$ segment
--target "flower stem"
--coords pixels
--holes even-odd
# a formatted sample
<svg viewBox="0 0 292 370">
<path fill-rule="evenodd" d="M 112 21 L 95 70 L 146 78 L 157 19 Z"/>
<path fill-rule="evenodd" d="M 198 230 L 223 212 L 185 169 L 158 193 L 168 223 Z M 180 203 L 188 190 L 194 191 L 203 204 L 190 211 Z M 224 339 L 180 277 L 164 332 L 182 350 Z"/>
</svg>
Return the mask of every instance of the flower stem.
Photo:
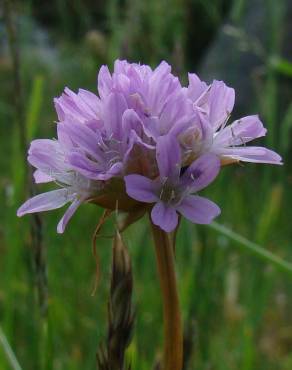
<svg viewBox="0 0 292 370">
<path fill-rule="evenodd" d="M 181 317 L 180 312 L 178 295 L 176 283 L 176 279 L 174 261 L 174 250 L 173 245 L 168 234 L 151 222 L 152 231 L 155 247 L 157 266 L 163 299 L 164 327 L 164 353 L 162 370 L 182 370 L 183 354 L 183 339 Z"/>
</svg>

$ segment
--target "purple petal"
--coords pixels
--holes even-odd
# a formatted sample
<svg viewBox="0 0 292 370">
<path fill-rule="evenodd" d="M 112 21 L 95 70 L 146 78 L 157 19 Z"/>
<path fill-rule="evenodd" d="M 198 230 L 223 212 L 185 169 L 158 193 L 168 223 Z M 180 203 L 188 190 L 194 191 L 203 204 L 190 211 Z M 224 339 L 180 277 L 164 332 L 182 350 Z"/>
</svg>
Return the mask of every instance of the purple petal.
<svg viewBox="0 0 292 370">
<path fill-rule="evenodd" d="M 63 129 L 74 143 L 79 147 L 83 149 L 94 158 L 99 161 L 103 160 L 102 159 L 101 154 L 98 145 L 98 141 L 97 137 L 94 132 L 84 124 L 79 123 L 72 121 L 68 121 L 63 125 Z"/>
<path fill-rule="evenodd" d="M 208 185 L 215 179 L 219 172 L 220 168 L 220 161 L 216 155 L 210 153 L 203 155 L 196 160 L 191 165 L 182 176 L 182 181 L 183 185 L 190 187 L 190 191 L 196 192 L 204 188 Z"/>
<path fill-rule="evenodd" d="M 199 121 L 199 117 L 195 111 L 191 116 L 189 115 L 185 115 L 179 118 L 172 127 L 168 133 L 174 136 L 177 136 L 181 134 L 184 135 L 185 132 L 189 130 L 193 125 L 194 127 L 194 122 L 198 122 Z"/>
<path fill-rule="evenodd" d="M 187 89 L 187 94 L 190 99 L 194 102 L 202 95 L 204 91 L 206 91 L 208 87 L 206 83 L 203 81 L 201 81 L 197 75 L 193 73 L 189 73 L 188 75 L 189 85 Z"/>
<path fill-rule="evenodd" d="M 62 121 L 68 117 L 70 117 L 81 122 L 92 119 L 96 118 L 96 115 L 92 109 L 86 104 L 82 98 L 66 87 L 63 94 L 59 98 L 55 98 L 54 101 L 59 120 Z"/>
<path fill-rule="evenodd" d="M 161 179 L 162 178 L 169 178 L 175 180 L 179 177 L 180 170 L 181 158 L 180 147 L 177 140 L 173 135 L 170 134 L 165 136 L 161 136 L 157 139 L 156 156 L 158 166 Z"/>
<path fill-rule="evenodd" d="M 77 94 L 75 93 L 67 87 L 64 90 L 65 94 L 72 100 L 73 104 L 75 104 L 75 109 L 79 112 L 80 112 L 83 117 L 88 119 L 92 119 L 96 118 L 96 110 L 91 108 L 91 105 L 88 105 L 86 100 L 82 99 L 82 96 L 84 96 L 84 92 L 87 90 L 83 90 L 83 92 Z"/>
<path fill-rule="evenodd" d="M 159 127 L 160 135 L 166 135 L 182 117 L 187 114 L 188 101 L 185 98 L 184 94 L 180 93 L 175 94 L 167 101 L 159 118 Z"/>
<path fill-rule="evenodd" d="M 121 93 L 125 95 L 125 96 L 129 95 L 130 91 L 130 80 L 126 75 L 122 74 L 116 74 L 114 75 L 113 76 L 113 90 Z"/>
<path fill-rule="evenodd" d="M 151 76 L 148 81 L 148 90 L 143 92 L 147 101 L 147 105 L 152 115 L 160 115 L 163 108 L 166 103 L 170 97 L 172 93 L 178 91 L 181 87 L 178 78 L 173 76 L 171 73 L 171 67 L 167 63 L 163 61 L 153 72 Z"/>
<path fill-rule="evenodd" d="M 159 125 L 159 118 L 154 116 L 150 116 L 152 117 L 148 117 L 143 120 L 143 124 L 144 132 L 148 137 L 152 138 L 156 141 L 159 136 L 160 136 Z"/>
<path fill-rule="evenodd" d="M 128 109 L 123 113 L 122 120 L 122 125 L 123 133 L 125 137 L 128 135 L 131 130 L 135 130 L 137 133 L 141 133 L 142 131 L 142 122 L 138 115 L 137 114 L 133 109 Z"/>
<path fill-rule="evenodd" d="M 98 88 L 99 96 L 103 99 L 104 99 L 110 94 L 112 87 L 112 79 L 111 75 L 107 66 L 103 65 L 103 67 L 102 65 L 98 74 Z"/>
<path fill-rule="evenodd" d="M 108 169 L 104 170 L 104 172 L 100 173 L 95 176 L 96 179 L 99 180 L 105 181 L 115 176 L 120 176 L 123 170 L 123 163 L 121 162 L 116 162 Z"/>
<path fill-rule="evenodd" d="M 265 135 L 267 131 L 264 127 L 262 123 L 257 115 L 253 115 L 242 118 L 234 122 L 230 125 L 219 131 L 215 136 L 213 146 L 216 147 L 223 146 L 227 146 L 242 145 L 254 139 L 261 137 Z"/>
<path fill-rule="evenodd" d="M 59 142 L 57 141 L 45 139 L 32 140 L 28 153 L 28 160 L 30 164 L 39 169 L 43 172 L 48 173 L 53 170 L 61 172 L 65 171 L 69 168 L 64 161 L 64 154 L 62 153 L 62 149 Z"/>
<path fill-rule="evenodd" d="M 128 68 L 130 64 L 125 60 L 121 60 L 117 59 L 116 61 L 115 59 L 114 66 L 114 72 L 117 73 L 127 73 L 127 66 Z"/>
<path fill-rule="evenodd" d="M 172 207 L 164 203 L 160 202 L 158 202 L 153 208 L 151 212 L 151 218 L 153 223 L 158 226 L 162 229 L 167 232 L 171 232 L 172 231 L 176 228 L 178 221 L 178 216 L 176 210 Z"/>
<path fill-rule="evenodd" d="M 122 138 L 122 118 L 123 114 L 128 107 L 125 99 L 123 95 L 119 93 L 110 93 L 106 100 L 104 108 L 103 117 L 106 123 L 106 127 L 108 135 L 120 139 Z"/>
<path fill-rule="evenodd" d="M 80 199 L 75 199 L 72 203 L 68 208 L 63 216 L 59 222 L 57 226 L 57 232 L 59 233 L 63 233 L 66 227 L 66 226 L 73 215 L 82 202 Z"/>
<path fill-rule="evenodd" d="M 148 144 L 145 143 L 137 134 L 134 130 L 131 130 L 131 131 L 128 138 L 128 142 L 125 143 L 124 154 L 123 159 L 123 163 L 126 164 L 130 158 L 130 155 L 135 144 L 139 145 L 145 148 L 145 149 L 154 150 L 155 148 L 155 146 Z"/>
<path fill-rule="evenodd" d="M 54 179 L 50 176 L 43 172 L 39 170 L 35 170 L 37 171 L 34 171 L 33 176 L 36 184 L 37 183 L 45 183 L 53 181 Z"/>
<path fill-rule="evenodd" d="M 68 155 L 68 159 L 72 168 L 75 169 L 86 177 L 93 179 L 97 179 L 97 175 L 103 170 L 103 166 L 100 164 L 96 162 L 94 162 L 87 158 L 87 156 L 81 153 L 77 152 L 73 152 Z"/>
<path fill-rule="evenodd" d="M 100 109 L 100 105 L 101 103 L 99 98 L 93 93 L 87 90 L 81 89 L 79 89 L 78 94 L 78 95 L 90 108 L 93 112 L 95 115 L 99 114 Z"/>
<path fill-rule="evenodd" d="M 129 175 L 124 177 L 126 186 L 126 191 L 129 196 L 134 199 L 142 202 L 151 203 L 158 201 L 157 191 L 159 191 L 159 185 L 152 180 L 143 176 L 139 175 Z"/>
<path fill-rule="evenodd" d="M 70 199 L 68 196 L 68 189 L 60 189 L 40 194 L 28 200 L 19 208 L 17 212 L 17 216 L 20 217 L 28 213 L 32 213 L 46 211 L 59 208 L 66 204 Z"/>
<path fill-rule="evenodd" d="M 235 98 L 235 93 L 234 89 L 227 86 L 225 84 L 223 81 L 217 81 L 215 80 L 212 84 L 209 93 L 209 118 L 211 123 L 216 131 L 225 121 L 231 113 L 233 109 Z"/>
<path fill-rule="evenodd" d="M 231 158 L 240 161 L 250 162 L 257 163 L 264 163 L 271 164 L 282 165 L 282 158 L 275 152 L 264 147 L 249 146 L 251 147 L 228 148 L 222 149 L 220 150 L 216 150 L 216 154 L 224 158 Z"/>
<path fill-rule="evenodd" d="M 208 224 L 212 222 L 212 220 L 220 214 L 220 208 L 214 203 L 206 198 L 198 196 L 190 195 L 183 199 L 183 201 L 176 208 L 182 215 L 194 223 L 201 224 Z"/>
<path fill-rule="evenodd" d="M 70 137 L 67 132 L 66 127 L 67 126 L 63 123 L 58 123 L 57 126 L 57 131 L 58 141 L 62 147 L 68 150 L 72 149 L 74 146 L 74 145 Z"/>
</svg>

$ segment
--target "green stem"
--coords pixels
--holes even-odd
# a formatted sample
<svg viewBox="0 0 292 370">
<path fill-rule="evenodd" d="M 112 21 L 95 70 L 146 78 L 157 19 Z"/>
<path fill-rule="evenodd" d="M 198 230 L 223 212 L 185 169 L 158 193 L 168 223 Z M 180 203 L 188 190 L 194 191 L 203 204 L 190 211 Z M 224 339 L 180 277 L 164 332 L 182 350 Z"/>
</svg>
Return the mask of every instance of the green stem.
<svg viewBox="0 0 292 370">
<path fill-rule="evenodd" d="M 155 247 L 157 266 L 160 283 L 163 299 L 164 327 L 164 353 L 162 370 L 181 370 L 183 361 L 183 340 L 182 325 L 176 281 L 174 258 L 174 249 L 168 234 L 151 222 L 152 231 Z"/>
</svg>

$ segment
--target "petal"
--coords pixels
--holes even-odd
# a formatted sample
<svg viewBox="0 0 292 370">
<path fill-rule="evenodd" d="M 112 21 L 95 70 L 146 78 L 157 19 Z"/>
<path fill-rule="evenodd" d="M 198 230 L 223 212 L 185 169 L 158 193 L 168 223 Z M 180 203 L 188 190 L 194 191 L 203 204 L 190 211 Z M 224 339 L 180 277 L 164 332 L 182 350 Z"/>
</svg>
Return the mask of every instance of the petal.
<svg viewBox="0 0 292 370">
<path fill-rule="evenodd" d="M 158 202 L 153 208 L 151 212 L 151 218 L 154 224 L 158 226 L 162 229 L 167 232 L 171 232 L 172 231 L 176 228 L 178 221 L 178 216 L 176 210 L 172 207 L 161 202 Z"/>
<path fill-rule="evenodd" d="M 67 120 L 63 125 L 63 129 L 74 143 L 79 147 L 83 149 L 94 158 L 99 161 L 101 161 L 101 154 L 98 145 L 98 138 L 94 131 L 89 128 L 84 124 L 71 121 Z"/>
<path fill-rule="evenodd" d="M 175 180 L 179 177 L 181 160 L 180 146 L 177 140 L 173 135 L 169 134 L 170 135 L 161 136 L 157 139 L 156 156 L 158 166 L 161 179 L 162 178 L 169 178 Z"/>
<path fill-rule="evenodd" d="M 144 142 L 142 140 L 133 129 L 131 131 L 128 138 L 128 142 L 124 143 L 124 150 L 123 163 L 126 165 L 128 161 L 128 160 L 132 159 L 130 157 L 132 150 L 136 144 L 141 146 L 145 148 L 145 149 L 154 150 L 155 150 L 155 146 L 147 144 Z"/>
<path fill-rule="evenodd" d="M 80 113 L 83 118 L 88 119 L 93 119 L 97 116 L 94 110 L 92 110 L 91 106 L 88 105 L 81 96 L 82 96 L 82 91 L 80 95 L 75 93 L 67 87 L 64 90 L 65 93 L 75 106 L 74 109 L 75 110 Z"/>
<path fill-rule="evenodd" d="M 125 60 L 121 60 L 117 59 L 116 61 L 115 59 L 114 66 L 114 72 L 117 73 L 126 73 L 126 70 L 129 65 L 130 67 L 130 64 Z"/>
<path fill-rule="evenodd" d="M 30 164 L 43 172 L 48 173 L 53 171 L 62 172 L 68 169 L 64 160 L 64 154 L 62 153 L 62 149 L 59 142 L 54 140 L 44 139 L 32 140 L 28 153 L 28 160 Z"/>
<path fill-rule="evenodd" d="M 28 200 L 19 208 L 17 212 L 17 216 L 20 217 L 28 213 L 32 213 L 46 211 L 59 208 L 66 204 L 70 199 L 68 195 L 68 189 L 60 189 L 40 194 Z"/>
<path fill-rule="evenodd" d="M 264 147 L 249 146 L 251 147 L 228 148 L 212 151 L 221 157 L 226 158 L 231 158 L 240 161 L 250 162 L 257 163 L 264 163 L 271 164 L 282 165 L 282 157 L 275 152 Z"/>
<path fill-rule="evenodd" d="M 98 181 L 99 180 L 105 181 L 115 176 L 119 176 L 122 172 L 124 167 L 122 162 L 116 162 L 108 169 L 103 172 L 96 175 L 95 177 Z"/>
<path fill-rule="evenodd" d="M 128 109 L 123 113 L 122 120 L 122 125 L 124 137 L 127 138 L 128 135 L 131 130 L 135 130 L 138 133 L 142 133 L 142 128 L 143 128 L 141 119 L 139 117 L 136 112 L 132 109 Z"/>
<path fill-rule="evenodd" d="M 188 75 L 189 85 L 187 89 L 187 96 L 194 102 L 201 96 L 203 92 L 207 90 L 208 86 L 207 85 L 204 81 L 201 81 L 197 75 L 193 73 L 189 73 Z"/>
<path fill-rule="evenodd" d="M 68 159 L 71 165 L 71 167 L 86 177 L 93 179 L 97 179 L 97 175 L 104 170 L 102 165 L 87 158 L 87 156 L 81 153 L 77 152 L 73 152 L 68 155 Z"/>
<path fill-rule="evenodd" d="M 37 171 L 34 171 L 33 176 L 36 184 L 37 183 L 45 183 L 53 181 L 54 179 L 50 176 L 43 172 L 39 170 L 35 170 Z"/>
<path fill-rule="evenodd" d="M 99 96 L 103 99 L 104 99 L 110 94 L 112 87 L 112 79 L 111 75 L 107 66 L 103 65 L 103 67 L 102 65 L 98 74 L 98 88 Z"/>
<path fill-rule="evenodd" d="M 159 125 L 158 130 L 159 128 L 160 135 L 166 135 L 175 125 L 180 119 L 188 113 L 188 102 L 185 98 L 184 94 L 181 91 L 174 95 L 167 101 L 159 118 Z"/>
<path fill-rule="evenodd" d="M 127 96 L 130 94 L 130 85 L 131 81 L 130 80 L 126 75 L 122 74 L 114 74 L 113 77 L 113 90 L 121 93 Z"/>
<path fill-rule="evenodd" d="M 166 103 L 169 99 L 172 93 L 180 90 L 181 86 L 177 77 L 173 76 L 171 73 L 171 67 L 167 63 L 163 61 L 153 72 L 151 76 L 148 80 L 148 89 L 144 91 L 144 95 L 147 102 L 147 106 L 149 110 L 152 115 L 160 115 Z"/>
<path fill-rule="evenodd" d="M 176 207 L 179 212 L 185 217 L 194 223 L 201 224 L 208 224 L 212 222 L 212 220 L 220 214 L 220 208 L 213 202 L 203 197 L 190 195 L 183 199 L 180 205 Z"/>
<path fill-rule="evenodd" d="M 159 118 L 154 116 L 150 116 L 152 117 L 148 117 L 143 120 L 143 124 L 144 132 L 148 137 L 152 138 L 156 141 L 159 136 L 160 136 L 159 125 Z"/>
<path fill-rule="evenodd" d="M 233 109 L 235 98 L 235 93 L 234 89 L 229 87 L 222 81 L 217 81 L 215 80 L 212 84 L 209 91 L 208 95 L 207 103 L 209 106 L 209 118 L 211 123 L 216 131 L 226 120 L 232 111 Z"/>
<path fill-rule="evenodd" d="M 227 146 L 242 145 L 254 139 L 261 137 L 265 135 L 267 131 L 264 127 L 262 123 L 257 115 L 250 116 L 244 117 L 234 122 L 230 125 L 219 131 L 215 136 L 213 146 L 216 147 L 222 146 L 226 147 Z"/>
<path fill-rule="evenodd" d="M 103 114 L 103 118 L 106 123 L 107 134 L 111 137 L 112 136 L 117 139 L 121 139 L 123 134 L 122 129 L 122 118 L 123 114 L 128 107 L 125 99 L 123 95 L 119 93 L 110 93 L 105 102 Z"/>
<path fill-rule="evenodd" d="M 128 195 L 134 199 L 142 202 L 151 203 L 155 202 L 160 198 L 156 195 L 159 190 L 159 184 L 157 184 L 152 180 L 146 177 L 139 175 L 129 175 L 124 177 L 126 186 L 126 191 Z"/>
<path fill-rule="evenodd" d="M 196 192 L 204 188 L 208 185 L 215 179 L 219 172 L 220 168 L 220 161 L 216 155 L 208 153 L 200 157 L 194 162 L 190 166 L 183 175 L 181 179 L 184 186 L 190 187 L 190 192 Z"/>
<path fill-rule="evenodd" d="M 99 98 L 93 93 L 87 90 L 81 89 L 78 90 L 78 95 L 90 108 L 93 112 L 95 115 L 99 114 L 100 109 L 100 105 L 101 103 Z"/>
<path fill-rule="evenodd" d="M 59 233 L 63 233 L 65 229 L 67 224 L 82 202 L 83 201 L 79 199 L 75 199 L 72 203 L 68 208 L 63 216 L 59 222 L 57 226 L 57 232 Z"/>
<path fill-rule="evenodd" d="M 69 150 L 73 148 L 74 146 L 74 145 L 70 137 L 67 132 L 66 127 L 67 126 L 63 123 L 58 123 L 57 126 L 57 133 L 58 141 L 63 148 Z"/>
</svg>

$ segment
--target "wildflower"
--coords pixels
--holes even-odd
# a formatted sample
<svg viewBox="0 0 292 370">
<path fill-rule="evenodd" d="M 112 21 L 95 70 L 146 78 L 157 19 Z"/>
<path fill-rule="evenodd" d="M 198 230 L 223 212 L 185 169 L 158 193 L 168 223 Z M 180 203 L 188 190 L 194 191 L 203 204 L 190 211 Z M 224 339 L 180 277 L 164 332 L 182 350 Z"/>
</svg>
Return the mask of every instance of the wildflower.
<svg viewBox="0 0 292 370">
<path fill-rule="evenodd" d="M 212 219 L 220 214 L 220 210 L 218 206 L 206 198 L 192 194 L 202 189 L 214 180 L 218 173 L 220 168 L 220 162 L 215 155 L 207 154 L 198 159 L 182 173 L 180 147 L 175 137 L 171 135 L 159 137 L 157 141 L 156 153 L 156 157 L 159 170 L 159 177 L 153 180 L 143 176 L 134 174 L 125 177 L 126 186 L 126 190 L 129 196 L 141 202 L 150 203 L 155 203 L 151 213 L 151 218 L 153 223 L 161 227 L 164 231 L 169 232 L 174 230 L 178 223 L 178 212 L 190 220 L 195 223 L 204 224 L 210 223 Z"/>
<path fill-rule="evenodd" d="M 280 156 L 275 152 L 264 147 L 252 146 L 246 146 L 246 143 L 258 138 L 265 136 L 267 131 L 257 115 L 247 116 L 235 121 L 231 124 L 227 125 L 228 120 L 233 109 L 235 98 L 235 93 L 233 89 L 225 85 L 224 82 L 215 80 L 210 86 L 203 82 L 194 74 L 189 74 L 189 85 L 185 95 L 193 102 L 193 106 L 200 116 L 200 122 L 193 125 L 193 131 L 195 128 L 199 132 L 189 148 L 193 152 L 201 154 L 206 152 L 210 152 L 219 156 L 222 160 L 230 163 L 240 161 L 260 163 L 282 164 Z M 190 132 L 190 127 L 188 130 L 182 137 L 187 137 Z"/>
<path fill-rule="evenodd" d="M 39 195 L 27 201 L 18 211 L 19 216 L 29 213 L 49 210 L 61 207 L 67 203 L 71 204 L 58 226 L 58 232 L 63 232 L 68 221 L 81 203 L 91 202 L 106 208 L 135 213 L 137 217 L 153 206 L 151 212 L 152 222 L 167 232 L 176 228 L 179 213 L 195 223 L 208 223 L 220 213 L 219 208 L 209 200 L 193 194 L 207 186 L 218 174 L 221 164 L 244 161 L 281 164 L 281 157 L 274 152 L 263 147 L 244 146 L 248 142 L 266 134 L 266 130 L 257 116 L 248 116 L 227 125 L 227 121 L 233 108 L 235 97 L 234 90 L 228 87 L 222 81 L 215 81 L 209 86 L 193 74 L 189 74 L 189 84 L 187 88 L 181 86 L 179 79 L 171 73 L 171 67 L 165 62 L 161 62 L 159 66 L 153 70 L 148 66 L 117 60 L 112 75 L 106 66 L 100 68 L 97 84 L 98 95 L 80 88 L 76 94 L 67 87 L 62 95 L 54 100 L 58 118 L 56 140 L 34 140 L 29 150 L 28 161 L 37 169 L 34 175 L 36 183 L 55 182 L 61 189 Z"/>
<path fill-rule="evenodd" d="M 56 182 L 60 187 L 60 189 L 47 192 L 36 196 L 26 201 L 17 211 L 17 216 L 22 216 L 28 213 L 41 212 L 60 208 L 71 201 L 71 204 L 59 222 L 57 228 L 58 233 L 63 233 L 68 222 L 80 205 L 91 197 L 96 196 L 103 185 L 99 182 L 94 182 L 75 171 L 66 162 L 64 153 L 60 142 L 51 140 L 42 139 L 32 141 L 29 151 L 28 160 L 37 170 L 33 173 L 36 183 Z"/>
</svg>

